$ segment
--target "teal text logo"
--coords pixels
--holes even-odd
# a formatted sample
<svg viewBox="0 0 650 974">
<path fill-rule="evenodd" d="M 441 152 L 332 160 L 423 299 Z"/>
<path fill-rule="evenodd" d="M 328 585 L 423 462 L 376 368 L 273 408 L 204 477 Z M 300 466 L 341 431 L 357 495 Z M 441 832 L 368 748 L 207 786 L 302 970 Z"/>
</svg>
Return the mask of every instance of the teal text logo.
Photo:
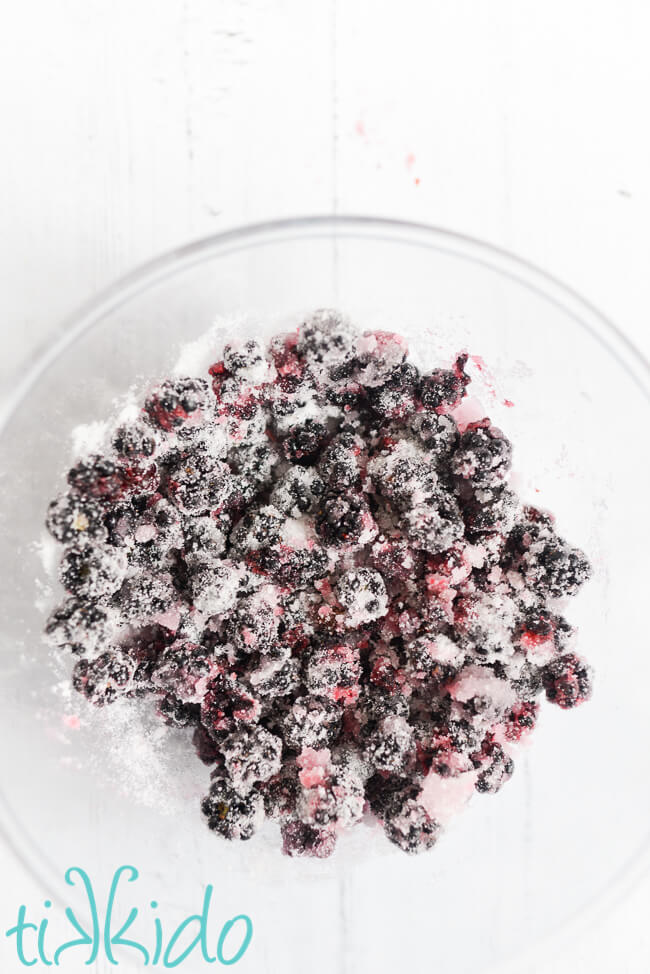
<svg viewBox="0 0 650 974">
<path fill-rule="evenodd" d="M 72 956 L 88 965 L 93 964 L 102 951 L 108 963 L 119 966 L 119 955 L 139 956 L 143 966 L 175 968 L 191 957 L 195 961 L 201 959 L 204 963 L 232 966 L 242 959 L 251 944 L 253 929 L 252 920 L 244 913 L 228 919 L 219 929 L 213 929 L 210 919 L 213 890 L 212 884 L 206 887 L 200 912 L 188 916 L 168 931 L 159 914 L 157 901 L 151 900 L 145 909 L 131 905 L 134 889 L 126 885 L 135 883 L 139 876 L 137 868 L 127 865 L 117 869 L 112 878 L 105 909 L 101 915 L 91 880 L 83 869 L 74 867 L 67 870 L 64 881 L 72 887 L 82 885 L 89 920 L 83 925 L 69 906 L 64 911 L 67 934 L 60 938 L 52 933 L 52 901 L 44 901 L 45 917 L 35 922 L 24 905 L 19 907 L 16 922 L 4 934 L 14 943 L 18 961 L 27 968 L 35 965 L 58 966 Z"/>
</svg>

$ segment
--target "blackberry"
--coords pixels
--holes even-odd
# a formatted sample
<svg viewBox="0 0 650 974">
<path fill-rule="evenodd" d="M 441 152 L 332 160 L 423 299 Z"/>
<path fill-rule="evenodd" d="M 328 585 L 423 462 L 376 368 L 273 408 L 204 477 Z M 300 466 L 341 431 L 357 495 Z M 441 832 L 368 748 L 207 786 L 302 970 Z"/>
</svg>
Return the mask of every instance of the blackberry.
<svg viewBox="0 0 650 974">
<path fill-rule="evenodd" d="M 206 729 L 199 723 L 195 728 L 192 741 L 197 755 L 202 762 L 207 765 L 213 765 L 222 764 L 221 752 L 218 745 Z"/>
<path fill-rule="evenodd" d="M 107 503 L 111 503 L 120 499 L 127 489 L 128 485 L 128 475 L 126 470 L 107 457 L 95 455 L 86 460 L 79 461 L 68 473 L 67 479 L 70 486 L 77 494 Z"/>
<path fill-rule="evenodd" d="M 376 413 L 383 417 L 394 418 L 402 418 L 416 411 L 416 394 L 418 386 L 419 372 L 417 368 L 410 363 L 406 362 L 397 366 L 391 373 L 387 381 L 381 385 L 370 388 L 367 393 L 369 402 Z"/>
<path fill-rule="evenodd" d="M 256 564 L 275 579 L 280 585 L 299 587 L 310 584 L 316 579 L 320 579 L 327 574 L 328 560 L 326 552 L 318 545 L 308 548 L 291 549 L 287 546 L 281 545 L 264 553 L 257 559 Z"/>
<path fill-rule="evenodd" d="M 419 388 L 419 398 L 426 410 L 451 409 L 458 405 L 465 394 L 467 384 L 470 382 L 470 378 L 464 371 L 468 356 L 464 355 L 458 357 L 454 370 L 436 369 L 422 377 Z"/>
<path fill-rule="evenodd" d="M 122 583 L 126 567 L 124 561 L 115 554 L 96 547 L 72 547 L 67 549 L 61 561 L 59 571 L 59 579 L 66 590 L 74 595 L 91 599 L 101 599 L 116 591 Z"/>
<path fill-rule="evenodd" d="M 238 343 L 230 343 L 224 346 L 223 359 L 225 367 L 229 372 L 234 374 L 240 372 L 247 373 L 251 370 L 255 370 L 265 363 L 264 353 L 260 342 L 255 339 L 248 339 Z"/>
<path fill-rule="evenodd" d="M 360 717 L 365 723 L 366 727 L 373 728 L 387 718 L 396 716 L 403 717 L 409 717 L 409 702 L 400 690 L 388 690 L 376 684 L 365 683 L 358 705 L 358 710 Z"/>
<path fill-rule="evenodd" d="M 306 677 L 306 684 L 310 693 L 328 698 L 336 703 L 354 702 L 359 696 L 360 663 L 358 649 L 344 643 L 319 644 L 313 649 L 307 662 Z"/>
<path fill-rule="evenodd" d="M 254 692 L 261 697 L 270 697 L 274 699 L 282 698 L 295 691 L 300 681 L 300 665 L 298 660 L 293 658 L 278 659 L 263 657 L 258 666 L 247 672 L 248 680 Z"/>
<path fill-rule="evenodd" d="M 242 654 L 261 653 L 270 653 L 277 642 L 278 618 L 275 614 L 272 606 L 253 596 L 241 601 L 226 621 L 225 630 L 229 640 Z"/>
<path fill-rule="evenodd" d="M 489 742 L 484 744 L 480 753 L 474 760 L 477 767 L 483 768 L 478 776 L 475 786 L 478 792 L 492 794 L 496 793 L 509 780 L 514 770 L 514 762 L 504 751 L 500 745 Z"/>
<path fill-rule="evenodd" d="M 206 403 L 207 384 L 204 379 L 190 378 L 173 379 L 167 380 L 145 400 L 144 407 L 145 416 L 151 425 L 164 431 L 169 432 L 181 426 Z"/>
<path fill-rule="evenodd" d="M 245 796 L 239 795 L 225 778 L 218 776 L 213 779 L 208 795 L 201 802 L 201 809 L 209 828 L 228 839 L 249 840 L 258 829 L 264 820 L 264 808 L 263 799 L 257 788 Z"/>
<path fill-rule="evenodd" d="M 304 514 L 313 512 L 324 489 L 324 484 L 313 468 L 296 466 L 291 468 L 276 484 L 270 496 L 270 503 L 278 510 L 291 517 L 297 518 Z"/>
<path fill-rule="evenodd" d="M 252 484 L 256 490 L 271 482 L 273 471 L 280 459 L 278 451 L 268 442 L 260 443 L 243 443 L 231 450 L 228 456 L 228 461 L 233 472 L 240 475 L 240 479 Z"/>
<path fill-rule="evenodd" d="M 210 516 L 197 515 L 185 519 L 182 526 L 183 538 L 183 553 L 185 558 L 190 564 L 205 563 L 210 563 L 225 553 L 227 546 L 227 536 L 229 525 L 229 518 L 220 519 Z"/>
<path fill-rule="evenodd" d="M 566 544 L 561 538 L 556 536 L 548 539 L 541 538 L 530 545 L 523 557 L 521 568 L 529 585 L 543 596 L 558 597 L 574 595 L 591 575 L 591 567 L 583 552 Z"/>
<path fill-rule="evenodd" d="M 305 747 L 319 749 L 331 746 L 339 735 L 342 717 L 341 709 L 328 698 L 315 695 L 310 695 L 297 698 L 288 712 L 283 723 L 283 734 L 286 745 L 298 751 Z"/>
<path fill-rule="evenodd" d="M 490 424 L 488 418 L 468 425 L 460 439 L 459 444 L 451 460 L 451 469 L 454 474 L 469 481 L 475 486 L 480 487 L 484 486 L 488 487 L 502 482 L 507 475 L 511 465 L 512 449 L 510 442 L 500 430 Z"/>
<path fill-rule="evenodd" d="M 294 857 L 300 857 L 305 856 L 317 858 L 327 858 L 333 853 L 336 843 L 336 834 L 333 829 L 319 828 L 297 821 L 289 821 L 282 825 L 281 830 L 284 854 Z"/>
<path fill-rule="evenodd" d="M 208 454 L 203 451 L 196 449 L 191 452 L 181 455 L 175 464 L 168 469 L 165 484 L 165 489 L 170 501 L 185 514 L 203 514 L 211 510 L 227 510 L 236 504 L 238 496 L 238 485 L 227 464 L 215 460 Z"/>
<path fill-rule="evenodd" d="M 190 564 L 189 586 L 192 596 L 194 607 L 208 618 L 229 612 L 240 598 L 248 592 L 250 577 L 245 567 L 228 560 L 200 562 L 193 559 Z"/>
<path fill-rule="evenodd" d="M 99 707 L 112 703 L 119 698 L 133 693 L 134 689 L 133 679 L 136 669 L 136 663 L 125 653 L 116 650 L 104 652 L 94 660 L 80 659 L 75 665 L 72 677 L 73 688 L 80 693 L 92 704 Z"/>
<path fill-rule="evenodd" d="M 72 542 L 81 543 L 87 539 L 98 540 L 104 540 L 107 534 L 104 524 L 104 510 L 98 501 L 91 496 L 85 496 L 67 492 L 49 504 L 46 519 L 46 527 L 55 539 L 64 544 L 68 544 Z"/>
<path fill-rule="evenodd" d="M 424 411 L 415 415 L 410 422 L 410 427 L 433 457 L 438 467 L 446 463 L 458 444 L 460 435 L 456 421 L 451 415 Z"/>
<path fill-rule="evenodd" d="M 271 818 L 283 821 L 293 815 L 299 790 L 299 784 L 295 765 L 284 764 L 281 771 L 265 782 L 261 787 L 263 795 L 266 814 Z"/>
<path fill-rule="evenodd" d="M 395 774 L 403 773 L 408 766 L 410 756 L 414 751 L 414 740 L 413 731 L 407 719 L 399 716 L 389 716 L 383 720 L 371 734 L 366 744 L 364 755 L 373 767 L 378 770 Z"/>
<path fill-rule="evenodd" d="M 397 445 L 381 452 L 370 461 L 368 469 L 376 490 L 400 511 L 411 512 L 415 505 L 422 507 L 432 502 L 439 492 L 438 478 L 432 458 L 414 442 L 402 439 Z"/>
<path fill-rule="evenodd" d="M 151 682 L 155 687 L 172 692 L 173 696 L 184 702 L 191 702 L 199 697 L 198 684 L 211 674 L 211 663 L 207 651 L 202 647 L 178 639 L 166 646 L 156 656 L 151 674 Z"/>
<path fill-rule="evenodd" d="M 280 512 L 270 505 L 261 509 L 248 511 L 236 525 L 230 535 L 230 543 L 233 548 L 243 554 L 249 552 L 274 547 L 281 539 L 284 520 Z"/>
<path fill-rule="evenodd" d="M 282 740 L 259 726 L 249 730 L 241 730 L 225 738 L 221 745 L 221 749 L 224 759 L 225 770 L 237 793 L 243 795 L 248 794 L 258 783 L 267 781 L 279 772 L 281 767 Z"/>
<path fill-rule="evenodd" d="M 419 576 L 422 565 L 420 553 L 413 548 L 406 539 L 390 537 L 378 539 L 373 545 L 369 557 L 369 564 L 387 580 L 402 582 Z"/>
<path fill-rule="evenodd" d="M 351 488 L 358 489 L 361 485 L 359 457 L 362 447 L 356 440 L 353 434 L 341 435 L 328 446 L 319 462 L 319 473 L 330 490 L 340 492 Z"/>
<path fill-rule="evenodd" d="M 351 355 L 356 337 L 356 333 L 348 321 L 337 311 L 330 309 L 320 309 L 312 314 L 303 324 L 300 329 L 297 345 L 297 350 L 299 354 L 320 363 L 330 360 L 340 361 Z"/>
<path fill-rule="evenodd" d="M 542 670 L 542 680 L 547 699 L 564 709 L 568 709 L 578 705 L 589 699 L 592 694 L 592 672 L 590 667 L 579 657 L 572 653 L 557 657 Z"/>
<path fill-rule="evenodd" d="M 539 708 L 537 704 L 530 702 L 523 702 L 516 705 L 509 711 L 504 720 L 505 735 L 507 739 L 515 742 L 534 728 L 538 714 Z"/>
<path fill-rule="evenodd" d="M 196 725 L 200 718 L 200 707 L 198 704 L 188 703 L 178 699 L 171 694 L 167 694 L 159 700 L 157 711 L 159 715 L 167 724 L 177 727 L 184 727 Z"/>
<path fill-rule="evenodd" d="M 463 664 L 465 655 L 460 646 L 452 639 L 444 634 L 427 632 L 408 642 L 406 646 L 406 653 L 411 671 L 416 678 L 441 683 L 450 678 Z"/>
<path fill-rule="evenodd" d="M 462 512 L 468 537 L 475 538 L 479 541 L 482 534 L 498 532 L 507 536 L 514 526 L 517 514 L 517 499 L 514 493 L 506 487 L 500 487 L 491 493 L 485 501 L 480 500 L 480 491 L 474 494 L 462 504 Z"/>
<path fill-rule="evenodd" d="M 60 647 L 64 647 L 73 653 L 80 655 L 93 650 L 103 641 L 108 625 L 108 613 L 104 608 L 92 602 L 74 597 L 69 597 L 50 614 L 45 627 L 45 632 L 52 643 Z"/>
<path fill-rule="evenodd" d="M 207 682 L 205 691 L 201 704 L 201 722 L 207 731 L 219 742 L 227 734 L 241 727 L 252 725 L 258 721 L 261 710 L 259 702 L 232 676 L 218 674 Z"/>
<path fill-rule="evenodd" d="M 125 459 L 132 460 L 152 457 L 156 448 L 156 440 L 144 423 L 137 422 L 132 424 L 119 426 L 113 435 L 112 442 L 113 448 L 117 454 Z"/>
<path fill-rule="evenodd" d="M 357 543 L 362 536 L 365 524 L 370 516 L 367 506 L 359 495 L 353 494 L 342 495 L 334 494 L 328 494 L 323 497 L 316 513 L 315 522 L 316 530 L 325 543 L 337 545 Z"/>
<path fill-rule="evenodd" d="M 357 627 L 382 617 L 388 610 L 388 601 L 386 587 L 382 577 L 378 572 L 365 568 L 345 572 L 339 579 L 337 585 L 337 596 L 346 613 L 346 617 L 352 626 Z"/>
<path fill-rule="evenodd" d="M 413 854 L 430 849 L 436 842 L 440 832 L 440 825 L 427 812 L 419 801 L 419 788 L 408 787 L 402 791 L 393 792 L 382 816 L 385 833 L 388 839 L 408 854 Z"/>
<path fill-rule="evenodd" d="M 329 431 L 324 424 L 308 418 L 301 425 L 294 427 L 288 435 L 282 439 L 282 449 L 285 456 L 291 462 L 301 464 L 308 464 L 312 462 L 325 444 L 329 436 Z"/>
<path fill-rule="evenodd" d="M 126 620 L 150 619 L 159 614 L 164 615 L 178 598 L 173 583 L 171 575 L 166 573 L 149 573 L 141 572 L 126 579 L 119 591 L 117 598 Z"/>
<path fill-rule="evenodd" d="M 464 525 L 455 499 L 450 495 L 439 494 L 434 503 L 413 508 L 406 513 L 402 520 L 405 532 L 414 546 L 424 551 L 437 554 L 450 548 L 464 533 Z"/>
</svg>

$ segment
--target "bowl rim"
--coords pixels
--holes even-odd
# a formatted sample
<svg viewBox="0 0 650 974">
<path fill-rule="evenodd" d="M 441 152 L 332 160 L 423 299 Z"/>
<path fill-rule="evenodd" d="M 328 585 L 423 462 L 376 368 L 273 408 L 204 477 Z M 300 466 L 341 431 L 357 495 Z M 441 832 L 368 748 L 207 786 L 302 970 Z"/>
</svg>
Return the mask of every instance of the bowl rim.
<svg viewBox="0 0 650 974">
<path fill-rule="evenodd" d="M 105 316 L 150 287 L 179 271 L 214 257 L 250 247 L 302 237 L 352 237 L 407 243 L 431 248 L 485 267 L 522 285 L 562 310 L 606 348 L 631 377 L 646 399 L 650 400 L 650 362 L 641 351 L 613 321 L 573 288 L 533 263 L 505 249 L 472 236 L 430 224 L 399 219 L 353 214 L 317 214 L 283 218 L 242 225 L 200 238 L 164 252 L 114 280 L 60 321 L 51 340 L 14 388 L 0 412 L 0 437 L 20 403 L 40 375 L 79 337 Z"/>
<path fill-rule="evenodd" d="M 345 237 L 408 244 L 433 249 L 484 267 L 525 287 L 569 316 L 607 350 L 627 373 L 645 398 L 650 402 L 650 362 L 641 351 L 613 321 L 573 288 L 533 263 L 507 250 L 472 236 L 421 222 L 357 214 L 317 214 L 282 218 L 242 225 L 200 238 L 166 251 L 114 280 L 60 321 L 49 341 L 7 399 L 0 412 L 0 439 L 21 403 L 41 374 L 79 338 L 108 314 L 157 283 L 206 260 L 252 247 L 310 237 L 330 238 L 334 242 Z M 650 866 L 650 843 L 650 838 L 638 848 L 636 856 L 621 864 L 606 887 L 601 887 L 585 900 L 574 914 L 566 917 L 543 938 L 543 943 L 554 944 L 566 941 L 570 930 L 583 929 L 621 902 L 641 880 Z M 56 901 L 61 879 L 34 865 L 32 852 L 21 833 L 20 825 L 0 790 L 0 839 L 33 879 Z M 515 956 L 519 961 L 529 953 L 525 950 Z"/>
</svg>

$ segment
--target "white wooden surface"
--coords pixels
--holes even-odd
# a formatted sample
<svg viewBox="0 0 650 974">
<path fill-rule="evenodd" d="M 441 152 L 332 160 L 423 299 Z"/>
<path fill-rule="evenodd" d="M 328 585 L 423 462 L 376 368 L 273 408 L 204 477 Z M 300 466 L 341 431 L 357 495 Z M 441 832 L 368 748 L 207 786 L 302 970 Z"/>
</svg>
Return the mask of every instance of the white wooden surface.
<svg viewBox="0 0 650 974">
<path fill-rule="evenodd" d="M 0 318 L 3 338 L 0 379 L 5 394 L 55 332 L 59 320 L 85 298 L 132 266 L 182 242 L 247 221 L 310 212 L 362 212 L 423 220 L 481 237 L 519 253 L 570 283 L 611 317 L 650 354 L 650 130 L 647 123 L 650 9 L 644 0 L 233 0 L 23 0 L 4 6 L 0 50 L 0 111 L 4 144 L 0 162 Z M 650 967 L 649 886 L 637 890 L 588 941 L 573 942 L 560 957 L 541 957 L 530 972 L 647 971 Z M 5 849 L 0 851 L 0 929 L 7 929 L 19 902 L 40 902 L 41 895 Z"/>
</svg>

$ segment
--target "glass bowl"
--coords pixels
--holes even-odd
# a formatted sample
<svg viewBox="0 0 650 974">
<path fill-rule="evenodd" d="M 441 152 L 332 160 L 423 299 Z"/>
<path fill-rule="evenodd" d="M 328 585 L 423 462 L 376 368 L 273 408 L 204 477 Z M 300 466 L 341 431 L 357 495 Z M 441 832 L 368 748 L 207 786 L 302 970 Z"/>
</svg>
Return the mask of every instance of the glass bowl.
<svg viewBox="0 0 650 974">
<path fill-rule="evenodd" d="M 245 911 L 255 924 L 254 941 L 241 968 L 262 971 L 386 971 L 409 965 L 443 971 L 504 969 L 528 952 L 547 950 L 610 907 L 647 870 L 650 726 L 646 716 L 650 671 L 643 608 L 650 546 L 646 492 L 649 470 L 644 431 L 649 420 L 648 366 L 611 323 L 569 289 L 519 259 L 474 240 L 430 227 L 376 219 L 323 217 L 288 220 L 228 232 L 175 251 L 123 279 L 76 314 L 18 389 L 0 436 L 2 483 L 2 640 L 0 652 L 0 736 L 4 744 L 0 821 L 4 836 L 47 893 L 73 903 L 76 892 L 63 884 L 64 869 L 82 864 L 102 886 L 120 864 L 135 864 L 169 916 L 195 911 L 208 881 L 217 887 L 221 920 Z M 183 345 L 201 337 L 217 317 L 228 322 L 222 331 L 268 334 L 294 326 L 304 312 L 323 306 L 340 307 L 363 328 L 390 328 L 408 337 L 416 362 L 446 365 L 461 348 L 474 354 L 472 394 L 513 441 L 515 484 L 526 500 L 554 511 L 560 532 L 589 553 L 595 576 L 569 608 L 569 619 L 579 626 L 579 649 L 596 667 L 594 700 L 573 713 L 546 706 L 530 745 L 519 758 L 513 779 L 497 796 L 477 797 L 431 852 L 412 859 L 390 846 L 377 832 L 360 825 L 329 861 L 304 862 L 282 858 L 277 834 L 266 833 L 238 846 L 210 835 L 197 810 L 209 773 L 195 758 L 182 731 L 160 736 L 146 714 L 136 720 L 130 708 L 96 712 L 66 691 L 69 663 L 56 663 L 41 639 L 42 623 L 55 598 L 40 542 L 44 512 L 73 457 L 72 429 L 106 419 L 133 384 L 170 373 Z"/>
</svg>

